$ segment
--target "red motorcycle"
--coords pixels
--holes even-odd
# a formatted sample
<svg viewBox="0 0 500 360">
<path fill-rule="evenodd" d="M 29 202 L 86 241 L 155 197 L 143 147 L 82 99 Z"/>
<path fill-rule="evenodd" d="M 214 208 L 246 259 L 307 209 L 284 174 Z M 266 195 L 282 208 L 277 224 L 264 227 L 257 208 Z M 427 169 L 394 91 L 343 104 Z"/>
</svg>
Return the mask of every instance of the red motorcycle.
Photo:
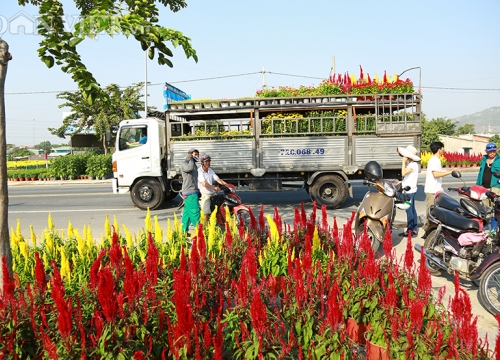
<svg viewBox="0 0 500 360">
<path fill-rule="evenodd" d="M 245 228 L 249 228 L 250 224 L 250 216 L 249 209 L 246 205 L 242 204 L 241 198 L 237 195 L 235 186 L 231 184 L 226 185 L 220 185 L 221 191 L 213 193 L 210 200 L 211 200 L 210 208 L 212 213 L 217 206 L 217 212 L 216 217 L 218 226 L 224 229 L 226 221 L 226 206 L 229 210 L 230 214 L 236 216 L 237 225 L 239 226 L 242 221 Z M 180 211 L 184 206 L 184 200 L 182 200 L 178 208 Z M 209 214 L 205 216 L 210 216 Z"/>
<path fill-rule="evenodd" d="M 249 209 L 246 205 L 242 204 L 241 198 L 237 195 L 235 186 L 231 184 L 220 185 L 221 192 L 215 192 L 211 197 L 211 201 L 210 208 L 212 213 L 217 206 L 217 212 L 216 216 L 217 220 L 217 224 L 221 227 L 225 227 L 226 217 L 226 206 L 229 210 L 230 214 L 236 216 L 237 224 L 239 228 L 241 221 L 247 229 L 250 225 L 250 218 Z"/>
</svg>

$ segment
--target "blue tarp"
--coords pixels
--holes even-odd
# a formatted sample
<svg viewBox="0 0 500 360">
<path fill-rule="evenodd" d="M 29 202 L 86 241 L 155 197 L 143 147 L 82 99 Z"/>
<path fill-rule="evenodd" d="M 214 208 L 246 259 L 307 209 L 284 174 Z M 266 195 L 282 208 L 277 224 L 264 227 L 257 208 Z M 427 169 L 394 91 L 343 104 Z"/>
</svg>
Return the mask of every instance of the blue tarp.
<svg viewBox="0 0 500 360">
<path fill-rule="evenodd" d="M 187 100 L 191 99 L 191 95 L 186 94 L 186 93 L 172 85 L 165 82 L 164 85 L 163 89 L 164 105 L 164 110 L 168 110 L 168 104 L 170 101 Z"/>
</svg>

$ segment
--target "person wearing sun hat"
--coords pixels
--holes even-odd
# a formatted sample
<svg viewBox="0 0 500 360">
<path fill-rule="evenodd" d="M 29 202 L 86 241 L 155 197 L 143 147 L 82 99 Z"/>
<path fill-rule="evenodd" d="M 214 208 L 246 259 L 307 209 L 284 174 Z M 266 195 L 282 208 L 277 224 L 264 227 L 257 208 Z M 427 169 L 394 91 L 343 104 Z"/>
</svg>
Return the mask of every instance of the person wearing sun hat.
<svg viewBox="0 0 500 360">
<path fill-rule="evenodd" d="M 410 202 L 410 207 L 406 210 L 407 218 L 407 228 L 404 232 L 399 234 L 401 236 L 407 237 L 410 230 L 413 236 L 418 235 L 418 216 L 416 212 L 415 203 L 414 199 L 417 191 L 418 171 L 418 163 L 421 159 L 417 154 L 417 150 L 414 146 L 410 145 L 405 148 L 399 146 L 397 150 L 402 159 L 401 173 L 403 177 L 401 184 L 402 188 L 409 186 L 411 189 L 406 192 Z M 396 181 L 396 185 L 400 184 Z"/>
<path fill-rule="evenodd" d="M 500 157 L 497 152 L 498 149 L 496 143 L 490 141 L 485 148 L 486 154 L 483 158 L 480 164 L 480 168 L 477 179 L 476 184 L 481 185 L 486 188 L 495 193 L 500 195 L 500 189 L 499 178 L 494 175 L 495 172 L 500 170 Z M 492 205 L 489 199 L 484 201 L 488 207 Z"/>
</svg>

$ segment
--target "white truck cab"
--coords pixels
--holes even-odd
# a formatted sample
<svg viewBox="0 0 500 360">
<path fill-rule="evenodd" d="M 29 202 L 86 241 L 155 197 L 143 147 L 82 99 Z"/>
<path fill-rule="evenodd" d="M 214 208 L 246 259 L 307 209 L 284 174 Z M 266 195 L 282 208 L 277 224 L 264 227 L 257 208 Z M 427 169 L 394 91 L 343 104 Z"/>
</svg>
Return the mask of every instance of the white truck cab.
<svg viewBox="0 0 500 360">
<path fill-rule="evenodd" d="M 141 119 L 125 120 L 120 123 L 116 143 L 116 150 L 113 155 L 113 193 L 117 194 L 130 193 L 133 203 L 140 208 L 156 208 L 165 200 L 166 187 L 162 167 L 166 151 L 165 121 L 157 118 Z"/>
</svg>

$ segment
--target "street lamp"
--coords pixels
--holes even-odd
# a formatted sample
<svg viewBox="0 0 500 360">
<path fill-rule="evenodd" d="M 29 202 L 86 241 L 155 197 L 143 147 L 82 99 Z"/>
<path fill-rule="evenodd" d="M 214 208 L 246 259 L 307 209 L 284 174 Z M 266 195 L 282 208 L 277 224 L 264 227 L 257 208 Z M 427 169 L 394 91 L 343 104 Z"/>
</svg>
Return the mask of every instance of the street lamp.
<svg viewBox="0 0 500 360">
<path fill-rule="evenodd" d="M 419 66 L 417 67 L 413 67 L 405 70 L 399 74 L 398 73 L 398 78 L 402 75 L 408 71 L 416 69 L 419 69 L 419 87 L 418 91 L 420 94 L 421 90 L 421 67 Z"/>
</svg>

